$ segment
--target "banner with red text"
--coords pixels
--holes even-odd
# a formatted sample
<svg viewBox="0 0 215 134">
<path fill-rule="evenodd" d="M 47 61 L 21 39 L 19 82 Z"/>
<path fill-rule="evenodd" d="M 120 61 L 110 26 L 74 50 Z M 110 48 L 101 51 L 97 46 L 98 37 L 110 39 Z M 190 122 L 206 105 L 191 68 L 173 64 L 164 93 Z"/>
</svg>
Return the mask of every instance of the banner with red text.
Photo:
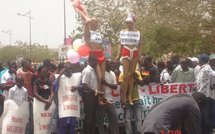
<svg viewBox="0 0 215 134">
<path fill-rule="evenodd" d="M 139 104 L 142 105 L 142 112 L 141 110 L 142 115 L 142 119 L 144 119 L 147 115 L 153 105 L 158 103 L 162 101 L 164 99 L 170 96 L 175 94 L 182 93 L 191 94 L 196 86 L 196 83 L 171 83 L 173 84 L 159 85 L 161 84 L 151 85 L 139 86 L 138 88 L 140 100 L 139 99 Z M 114 99 L 114 104 L 116 109 L 118 121 L 118 123 L 124 123 L 124 111 L 122 107 L 121 108 L 120 97 L 120 87 L 119 85 L 117 90 L 112 90 L 112 95 Z M 83 127 L 83 123 L 84 115 L 83 110 L 84 108 L 82 104 L 81 111 L 81 118 L 79 118 L 77 129 L 81 129 Z M 108 124 L 108 119 L 109 118 L 105 117 L 104 122 L 104 124 Z"/>
<path fill-rule="evenodd" d="M 81 73 L 73 73 L 71 77 L 70 78 L 65 76 L 66 75 L 62 75 L 59 82 L 58 98 L 59 104 L 59 118 L 68 117 L 80 117 L 80 97 L 78 91 L 76 91 L 72 92 L 71 89 L 76 86 L 79 86 L 81 82 Z"/>
<path fill-rule="evenodd" d="M 172 83 L 170 84 L 160 85 L 160 84 L 144 86 L 138 88 L 141 101 L 143 108 L 143 116 L 146 117 L 146 116 L 150 110 L 153 105 L 158 103 L 162 101 L 164 99 L 172 95 L 181 93 L 190 94 L 191 94 L 196 87 L 196 83 Z"/>
<path fill-rule="evenodd" d="M 34 97 L 33 107 L 33 111 L 34 127 L 34 134 L 48 134 L 50 126 L 51 120 L 53 116 L 56 106 L 55 105 L 53 101 L 52 103 L 48 110 L 45 110 L 45 103 L 44 103 L 40 101 L 35 98 Z"/>
<path fill-rule="evenodd" d="M 29 117 L 29 104 L 28 102 L 24 102 L 21 106 L 19 106 L 12 100 L 8 100 L 4 102 L 4 112 L 2 116 L 1 115 L 2 125 L 2 129 L 1 134 L 25 134 L 26 127 Z"/>
</svg>

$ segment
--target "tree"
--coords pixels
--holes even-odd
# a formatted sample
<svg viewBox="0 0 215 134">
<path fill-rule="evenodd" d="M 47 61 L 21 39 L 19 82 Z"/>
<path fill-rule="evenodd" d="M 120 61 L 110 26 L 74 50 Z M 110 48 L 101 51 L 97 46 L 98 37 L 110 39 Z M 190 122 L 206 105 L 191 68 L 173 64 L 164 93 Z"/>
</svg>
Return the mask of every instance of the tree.
<svg viewBox="0 0 215 134">
<path fill-rule="evenodd" d="M 19 58 L 20 57 L 25 57 L 29 58 L 29 46 L 26 42 L 18 41 L 17 41 L 14 46 L 6 46 L 0 49 L 0 61 L 5 64 L 6 63 L 10 60 Z M 56 60 L 57 58 L 57 52 L 54 51 L 50 49 L 46 46 L 45 46 L 38 44 L 32 44 L 31 49 L 32 49 L 31 54 L 31 60 L 34 62 L 40 62 L 44 59 L 47 58 Z"/>
<path fill-rule="evenodd" d="M 116 49 L 115 44 L 118 44 L 119 33 L 121 29 L 125 28 L 124 21 L 128 12 L 133 12 L 138 17 L 136 24 L 137 27 L 143 37 L 144 44 L 143 51 L 152 55 L 158 57 L 167 52 L 172 51 L 179 54 L 189 56 L 198 54 L 204 52 L 210 53 L 211 52 L 215 52 L 215 47 L 213 47 L 215 43 L 215 1 L 213 0 L 170 0 L 108 0 L 110 1 L 102 0 L 89 0 L 84 2 L 91 16 L 99 18 L 101 25 L 100 31 L 105 35 L 111 39 L 113 44 L 113 48 Z M 79 27 L 79 31 L 84 28 Z"/>
</svg>

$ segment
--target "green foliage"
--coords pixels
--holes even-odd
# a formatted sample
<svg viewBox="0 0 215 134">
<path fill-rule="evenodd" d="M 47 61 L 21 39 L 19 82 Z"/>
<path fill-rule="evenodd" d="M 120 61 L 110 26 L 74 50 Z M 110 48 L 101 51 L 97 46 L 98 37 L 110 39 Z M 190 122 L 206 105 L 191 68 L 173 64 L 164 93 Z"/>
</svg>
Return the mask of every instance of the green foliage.
<svg viewBox="0 0 215 134">
<path fill-rule="evenodd" d="M 10 60 L 15 59 L 21 57 L 25 57 L 30 58 L 30 53 L 29 53 L 30 48 L 29 44 L 26 43 L 21 41 L 17 41 L 15 46 L 6 46 L 0 49 L 0 60 L 2 63 L 6 63 Z M 44 59 L 46 58 L 53 59 L 57 59 L 57 52 L 54 51 L 50 49 L 46 46 L 43 46 L 39 44 L 32 44 L 31 47 L 31 60 L 34 62 L 40 62 Z"/>
</svg>

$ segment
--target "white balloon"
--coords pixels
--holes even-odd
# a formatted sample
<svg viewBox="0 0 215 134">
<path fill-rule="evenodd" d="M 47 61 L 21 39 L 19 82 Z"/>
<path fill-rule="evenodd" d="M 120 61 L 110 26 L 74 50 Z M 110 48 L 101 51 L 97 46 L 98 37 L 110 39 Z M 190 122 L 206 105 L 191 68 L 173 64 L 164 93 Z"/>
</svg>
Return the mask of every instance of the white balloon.
<svg viewBox="0 0 215 134">
<path fill-rule="evenodd" d="M 67 53 L 67 57 L 69 61 L 73 64 L 79 62 L 80 58 L 80 56 L 77 52 L 73 51 L 69 51 L 71 52 Z"/>
<path fill-rule="evenodd" d="M 75 40 L 74 40 L 73 44 L 73 48 L 76 52 L 80 46 L 84 44 L 83 43 L 81 39 L 77 39 Z"/>
<path fill-rule="evenodd" d="M 70 56 L 74 51 L 75 53 L 74 49 L 69 49 L 67 52 L 67 57 L 71 57 Z"/>
</svg>

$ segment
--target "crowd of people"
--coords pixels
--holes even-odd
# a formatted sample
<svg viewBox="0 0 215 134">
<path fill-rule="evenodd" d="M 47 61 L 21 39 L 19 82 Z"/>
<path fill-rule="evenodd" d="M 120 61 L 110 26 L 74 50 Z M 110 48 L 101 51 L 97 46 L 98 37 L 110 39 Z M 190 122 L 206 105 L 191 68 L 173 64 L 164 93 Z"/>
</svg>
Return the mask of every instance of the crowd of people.
<svg viewBox="0 0 215 134">
<path fill-rule="evenodd" d="M 45 110 L 49 109 L 53 100 L 58 107 L 58 94 L 61 84 L 60 79 L 66 77 L 71 78 L 71 76 L 77 73 L 81 73 L 81 85 L 69 89 L 73 92 L 78 91 L 84 102 L 84 111 L 85 115 L 83 127 L 83 133 L 86 134 L 96 134 L 94 133 L 104 134 L 105 130 L 103 121 L 106 113 L 109 119 L 109 129 L 111 134 L 115 134 L 124 133 L 128 134 L 137 133 L 145 133 L 152 132 L 156 133 L 166 130 L 165 127 L 171 130 L 180 130 L 192 134 L 211 132 L 214 125 L 212 114 L 213 108 L 212 106 L 214 98 L 215 88 L 215 73 L 214 69 L 215 65 L 215 55 L 200 54 L 198 58 L 185 58 L 173 57 L 165 62 L 161 61 L 154 62 L 151 56 L 142 56 L 138 61 L 138 65 L 132 77 L 134 78 L 134 85 L 132 89 L 132 104 L 129 103 L 128 95 L 124 106 L 122 102 L 122 107 L 124 108 L 125 130 L 119 127 L 115 109 L 113 97 L 111 94 L 113 90 L 117 89 L 118 84 L 123 88 L 123 84 L 125 75 L 124 74 L 120 62 L 107 59 L 105 61 L 105 78 L 101 81 L 101 85 L 104 87 L 103 91 L 98 90 L 99 84 L 97 79 L 96 68 L 99 62 L 95 56 L 89 56 L 88 62 L 72 64 L 68 62 L 56 64 L 50 60 L 46 59 L 34 70 L 31 65 L 31 60 L 26 58 L 23 59 L 20 66 L 15 60 L 8 61 L 8 67 L 1 67 L 1 114 L 3 111 L 3 105 L 6 100 L 10 99 L 15 101 L 18 106 L 20 106 L 26 101 L 31 102 L 29 110 L 30 116 L 26 132 L 33 134 L 33 110 L 32 105 L 33 97 L 45 104 Z M 193 96 L 183 94 L 173 95 L 164 101 L 153 107 L 143 122 L 141 118 L 141 112 L 142 108 L 140 104 L 140 98 L 138 92 L 138 85 L 142 86 L 145 85 L 175 83 L 185 83 L 188 82 L 196 82 L 197 86 L 194 90 Z M 76 117 L 68 117 L 64 118 L 58 118 L 56 123 L 50 122 L 51 133 L 65 134 L 69 131 L 71 134 L 75 133 Z M 98 98 L 101 94 L 104 97 L 105 101 L 101 104 Z M 132 125 L 132 120 L 134 114 L 135 124 Z M 171 107 L 171 104 L 174 105 L 176 100 L 177 104 Z M 97 132 L 96 129 L 96 120 L 97 122 Z M 186 124 L 186 120 L 188 121 L 188 125 Z M 190 109 L 186 111 L 187 107 Z"/>
<path fill-rule="evenodd" d="M 36 133 L 35 111 L 39 110 L 35 103 L 38 101 L 44 104 L 44 110 L 48 111 L 53 105 L 53 101 L 56 106 L 53 113 L 53 118 L 48 125 L 42 128 L 48 128 L 47 133 L 56 134 L 76 134 L 77 119 L 80 114 L 80 106 L 75 104 L 80 103 L 78 98 L 81 96 L 84 106 L 84 118 L 83 127 L 79 132 L 85 134 L 104 134 L 108 132 L 111 134 L 170 134 L 211 134 L 215 124 L 214 116 L 215 110 L 215 54 L 201 54 L 196 57 L 185 57 L 173 56 L 166 60 L 156 60 L 151 56 L 142 54 L 142 48 L 141 35 L 135 26 L 136 18 L 133 14 L 129 14 L 125 21 L 127 28 L 121 31 L 119 36 L 120 42 L 117 57 L 113 60 L 105 58 L 104 52 L 102 46 L 102 36 L 98 31 L 99 21 L 95 18 L 90 18 L 86 10 L 81 2 L 77 0 L 73 3 L 75 8 L 81 14 L 84 25 L 84 40 L 91 50 L 87 62 L 72 63 L 68 61 L 62 62 L 57 64 L 46 58 L 41 64 L 34 68 L 32 67 L 30 59 L 24 58 L 20 65 L 14 60 L 9 61 L 7 67 L 0 67 L 0 106 L 1 118 L 4 118 L 5 113 L 4 104 L 7 100 L 13 100 L 19 107 L 28 100 L 29 104 L 29 118 L 25 133 L 30 134 Z M 179 94 L 173 95 L 153 106 L 147 116 L 142 121 L 142 108 L 138 85 L 139 86 L 161 84 L 161 85 L 173 83 L 187 83 L 190 82 L 196 82 L 197 86 L 193 89 L 192 94 Z M 120 88 L 121 97 L 121 106 L 124 111 L 124 123 L 121 127 L 118 122 L 114 99 L 112 95 L 112 91 Z M 106 113 L 109 122 L 107 130 L 104 126 L 104 120 Z M 67 101 L 76 101 L 76 103 L 65 107 Z M 63 109 L 75 110 L 71 113 L 62 113 Z"/>
</svg>

